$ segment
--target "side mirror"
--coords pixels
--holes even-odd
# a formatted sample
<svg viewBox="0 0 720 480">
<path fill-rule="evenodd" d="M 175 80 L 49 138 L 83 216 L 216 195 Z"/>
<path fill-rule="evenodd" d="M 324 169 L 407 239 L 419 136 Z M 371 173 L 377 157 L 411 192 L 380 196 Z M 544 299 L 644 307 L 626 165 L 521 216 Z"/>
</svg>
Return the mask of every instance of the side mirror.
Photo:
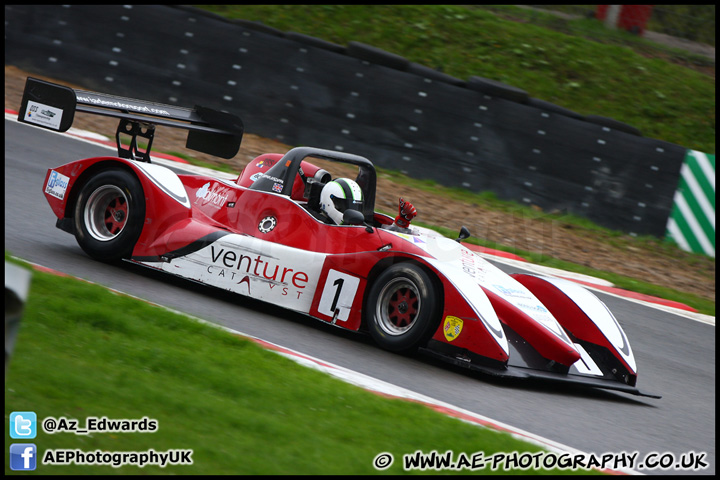
<svg viewBox="0 0 720 480">
<path fill-rule="evenodd" d="M 471 235 L 468 229 L 464 226 L 462 226 L 460 230 L 459 237 L 455 241 L 460 242 L 465 239 L 471 236 Z"/>
<path fill-rule="evenodd" d="M 343 223 L 349 225 L 365 225 L 367 233 L 373 233 L 373 228 L 365 223 L 365 219 L 363 213 L 357 210 L 353 210 L 349 209 L 343 213 Z"/>
<path fill-rule="evenodd" d="M 360 225 L 364 224 L 364 216 L 361 211 L 349 209 L 344 212 L 343 216 L 343 220 L 344 224 L 353 225 Z"/>
</svg>

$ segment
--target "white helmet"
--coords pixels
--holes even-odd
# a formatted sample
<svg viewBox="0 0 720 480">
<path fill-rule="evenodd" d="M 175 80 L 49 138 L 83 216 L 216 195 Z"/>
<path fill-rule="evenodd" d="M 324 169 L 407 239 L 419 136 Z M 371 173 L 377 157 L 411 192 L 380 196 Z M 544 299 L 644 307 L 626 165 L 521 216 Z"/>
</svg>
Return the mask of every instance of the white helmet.
<svg viewBox="0 0 720 480">
<path fill-rule="evenodd" d="M 361 188 L 355 181 L 345 178 L 341 178 L 328 182 L 323 188 L 320 197 L 320 210 L 323 212 L 338 225 L 343 224 L 343 215 L 346 210 L 354 210 L 363 211 L 363 196 Z"/>
</svg>

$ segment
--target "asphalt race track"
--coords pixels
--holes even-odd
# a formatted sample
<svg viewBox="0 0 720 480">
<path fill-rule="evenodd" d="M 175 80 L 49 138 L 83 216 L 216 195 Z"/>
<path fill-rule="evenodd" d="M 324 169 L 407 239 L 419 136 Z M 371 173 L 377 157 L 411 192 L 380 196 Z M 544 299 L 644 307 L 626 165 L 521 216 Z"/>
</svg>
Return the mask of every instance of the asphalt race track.
<svg viewBox="0 0 720 480">
<path fill-rule="evenodd" d="M 120 267 L 106 265 L 92 260 L 83 253 L 72 236 L 55 228 L 55 219 L 42 193 L 44 176 L 47 169 L 76 159 L 108 154 L 108 149 L 5 119 L 5 249 L 23 259 L 108 286 L 364 374 L 488 417 L 585 452 L 602 453 L 638 452 L 639 461 L 650 453 L 671 454 L 679 461 L 682 455 L 705 453 L 706 469 L 697 472 L 659 469 L 637 471 L 651 474 L 682 473 L 715 474 L 715 327 L 615 297 L 597 293 L 618 318 L 630 340 L 639 369 L 638 389 L 662 395 L 662 400 L 606 391 L 499 381 L 455 369 L 424 358 L 408 358 L 383 351 L 373 345 L 369 339 L 345 332 L 299 315 L 239 297 L 235 299 L 186 282 L 177 282 L 131 265 Z"/>
</svg>

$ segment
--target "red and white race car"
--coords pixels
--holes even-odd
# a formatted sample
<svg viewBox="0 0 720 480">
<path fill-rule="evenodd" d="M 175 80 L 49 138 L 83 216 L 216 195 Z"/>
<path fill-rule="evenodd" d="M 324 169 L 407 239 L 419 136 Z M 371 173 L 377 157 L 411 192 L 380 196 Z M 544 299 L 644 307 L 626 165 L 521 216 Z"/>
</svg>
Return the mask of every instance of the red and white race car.
<svg viewBox="0 0 720 480">
<path fill-rule="evenodd" d="M 118 156 L 82 159 L 48 170 L 43 187 L 59 228 L 74 235 L 84 252 L 103 262 L 121 259 L 290 309 L 349 330 L 367 332 L 384 349 L 399 352 L 422 350 L 458 365 L 499 376 L 566 381 L 647 396 L 636 388 L 637 366 L 627 338 L 614 316 L 596 296 L 574 283 L 556 278 L 525 274 L 508 275 L 460 243 L 469 234 L 464 230 L 456 241 L 427 229 L 409 226 L 415 208 L 401 200 L 397 218 L 374 212 L 376 175 L 372 162 L 358 155 L 302 146 L 281 154 L 264 154 L 251 161 L 234 182 L 205 175 L 178 174 L 170 169 L 150 162 L 149 148 L 140 151 L 138 137 L 152 143 L 155 124 L 189 129 L 188 147 L 230 159 L 238 152 L 244 125 L 236 116 L 201 107 L 188 109 L 78 90 L 28 77 L 18 121 L 63 132 L 71 126 L 76 111 L 118 117 Z M 329 172 L 313 164 L 314 157 L 356 167 L 357 177 L 335 179 Z M 130 137 L 129 147 L 122 146 L 121 135 Z"/>
</svg>

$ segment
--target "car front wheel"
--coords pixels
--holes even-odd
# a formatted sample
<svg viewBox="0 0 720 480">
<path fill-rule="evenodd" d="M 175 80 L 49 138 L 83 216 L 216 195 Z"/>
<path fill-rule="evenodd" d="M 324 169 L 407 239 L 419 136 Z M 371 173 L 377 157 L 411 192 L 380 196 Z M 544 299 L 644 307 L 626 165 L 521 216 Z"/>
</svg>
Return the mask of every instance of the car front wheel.
<svg viewBox="0 0 720 480">
<path fill-rule="evenodd" d="M 397 352 L 410 352 L 425 344 L 438 327 L 441 303 L 431 277 L 420 266 L 406 262 L 393 265 L 379 275 L 369 291 L 365 306 L 366 320 L 370 335 L 382 348 Z"/>
</svg>

